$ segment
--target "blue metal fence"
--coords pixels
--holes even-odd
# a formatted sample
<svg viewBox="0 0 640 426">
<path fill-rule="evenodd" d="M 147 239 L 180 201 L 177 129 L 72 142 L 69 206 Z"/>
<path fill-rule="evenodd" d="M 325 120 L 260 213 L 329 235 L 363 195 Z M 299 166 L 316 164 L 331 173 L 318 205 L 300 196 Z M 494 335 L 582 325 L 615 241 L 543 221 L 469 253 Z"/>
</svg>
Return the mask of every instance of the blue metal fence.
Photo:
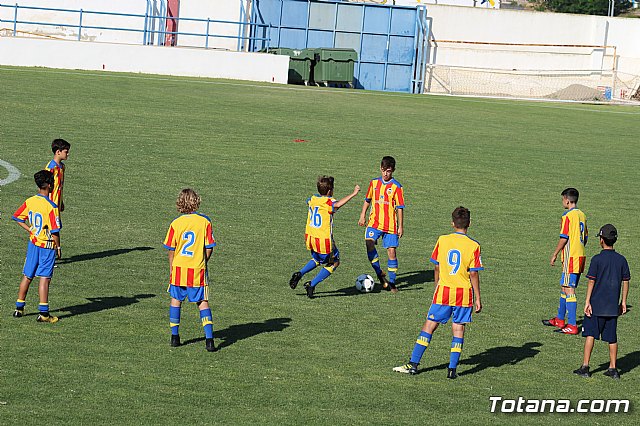
<svg viewBox="0 0 640 426">
<path fill-rule="evenodd" d="M 422 93 L 426 62 L 425 46 L 428 31 L 425 6 L 406 7 L 318 0 L 255 0 L 250 22 L 263 25 L 253 27 L 257 36 L 250 48 L 255 51 L 267 47 L 260 39 L 265 37 L 264 28 L 271 30 L 269 37 L 271 46 L 284 47 L 297 49 L 323 47 L 328 48 L 353 48 L 358 54 L 358 60 L 354 68 L 356 87 L 367 89 Z"/>
<path fill-rule="evenodd" d="M 238 46 L 239 50 L 245 40 L 254 43 L 258 42 L 270 46 L 270 29 L 268 25 L 250 22 L 232 21 L 179 17 L 168 17 L 165 2 L 161 2 L 159 13 L 155 12 L 150 2 L 148 0 L 146 14 L 136 14 L 96 11 L 77 9 L 51 8 L 28 6 L 21 6 L 17 4 L 0 4 L 0 9 L 13 9 L 12 20 L 0 19 L 0 23 L 10 24 L 13 31 L 13 36 L 18 35 L 18 25 L 34 25 L 50 27 L 71 27 L 77 29 L 77 40 L 82 40 L 82 30 L 100 30 L 117 32 L 138 33 L 142 34 L 142 44 L 154 44 L 156 37 L 158 45 L 164 45 L 168 34 L 177 37 L 181 35 L 201 37 L 205 37 L 205 48 L 209 48 L 209 39 L 214 38 L 238 39 Z M 87 25 L 82 22 L 87 15 L 104 15 L 116 18 L 140 18 L 141 28 L 130 28 L 118 26 L 107 26 Z M 20 19 L 20 11 L 45 11 L 76 15 L 76 25 L 71 25 L 67 22 L 35 21 L 27 19 Z M 192 32 L 167 31 L 166 23 L 168 19 L 178 22 L 185 21 L 206 23 L 206 32 Z M 239 31 L 238 35 L 218 34 L 209 32 L 210 24 L 231 24 L 238 25 Z M 263 37 L 252 36 L 253 33 L 263 33 Z M 248 32 L 246 27 L 254 29 Z M 261 31 L 256 31 L 255 28 L 260 28 Z"/>
</svg>

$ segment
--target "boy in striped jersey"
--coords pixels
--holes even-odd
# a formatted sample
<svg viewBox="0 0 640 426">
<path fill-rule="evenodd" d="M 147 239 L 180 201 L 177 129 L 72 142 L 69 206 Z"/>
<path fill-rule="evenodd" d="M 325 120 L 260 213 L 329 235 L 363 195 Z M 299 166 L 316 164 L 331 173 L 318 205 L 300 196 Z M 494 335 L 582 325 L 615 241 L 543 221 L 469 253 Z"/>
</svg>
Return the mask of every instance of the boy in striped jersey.
<svg viewBox="0 0 640 426">
<path fill-rule="evenodd" d="M 467 231 L 470 224 L 470 211 L 462 206 L 455 208 L 452 214 L 452 225 L 455 233 L 440 236 L 429 260 L 435 265 L 434 275 L 436 286 L 432 304 L 427 315 L 427 319 L 416 341 L 409 363 L 392 369 L 397 372 L 413 374 L 418 374 L 418 365 L 427 347 L 430 343 L 433 334 L 440 324 L 446 324 L 452 317 L 452 326 L 453 336 L 447 377 L 454 380 L 457 376 L 456 369 L 459 361 L 464 340 L 465 324 L 472 322 L 472 312 L 475 304 L 475 312 L 479 313 L 482 308 L 480 296 L 479 271 L 484 269 L 482 263 L 479 243 L 468 236 Z"/>
<path fill-rule="evenodd" d="M 396 163 L 394 158 L 390 156 L 384 156 L 381 162 L 381 176 L 370 181 L 358 223 L 360 227 L 367 225 L 365 236 L 366 249 L 368 258 L 383 288 L 394 293 L 398 293 L 395 283 L 398 266 L 396 251 L 403 233 L 404 191 L 401 184 L 393 178 Z M 379 238 L 382 238 L 382 246 L 387 249 L 388 261 L 388 276 L 381 270 L 378 253 L 375 247 Z M 366 212 L 371 205 L 371 210 L 368 222 L 365 221 Z"/>
<path fill-rule="evenodd" d="M 333 237 L 333 214 L 341 207 L 357 195 L 360 190 L 359 185 L 355 185 L 354 192 L 338 201 L 333 198 L 334 178 L 329 176 L 320 176 L 317 181 L 317 189 L 319 194 L 314 195 L 307 200 L 308 208 L 308 214 L 305 235 L 306 246 L 310 250 L 312 258 L 303 268 L 292 275 L 289 285 L 294 290 L 303 276 L 320 265 L 324 266 L 312 280 L 305 283 L 304 286 L 308 297 L 313 298 L 315 286 L 331 275 L 340 264 L 339 251 L 335 244 Z"/>
<path fill-rule="evenodd" d="M 177 200 L 177 209 L 182 215 L 172 221 L 164 242 L 164 247 L 169 250 L 170 282 L 167 292 L 171 295 L 170 310 L 171 346 L 175 347 L 180 346 L 179 330 L 181 309 L 181 303 L 187 298 L 191 303 L 196 303 L 199 309 L 201 322 L 205 333 L 206 351 L 213 352 L 217 350 L 214 344 L 212 314 L 208 302 L 208 278 L 207 263 L 216 244 L 214 239 L 210 218 L 197 212 L 201 202 L 200 196 L 192 189 L 187 188 L 181 191 Z"/>
</svg>

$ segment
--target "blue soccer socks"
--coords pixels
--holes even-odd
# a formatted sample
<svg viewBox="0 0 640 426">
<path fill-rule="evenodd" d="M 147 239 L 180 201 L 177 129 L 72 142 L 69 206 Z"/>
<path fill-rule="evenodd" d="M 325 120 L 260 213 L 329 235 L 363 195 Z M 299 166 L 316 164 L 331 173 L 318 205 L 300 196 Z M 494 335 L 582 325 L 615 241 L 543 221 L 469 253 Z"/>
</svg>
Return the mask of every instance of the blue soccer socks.
<svg viewBox="0 0 640 426">
<path fill-rule="evenodd" d="M 40 315 L 45 316 L 49 316 L 49 304 L 47 303 L 39 303 L 39 307 L 38 308 Z"/>
<path fill-rule="evenodd" d="M 421 331 L 417 339 L 413 350 L 411 355 L 410 362 L 415 364 L 419 364 L 422 357 L 432 338 L 432 335 L 424 331 Z"/>
<path fill-rule="evenodd" d="M 17 299 L 16 304 L 16 310 L 24 310 L 25 304 L 26 306 L 26 302 L 25 300 Z"/>
<path fill-rule="evenodd" d="M 374 247 L 373 251 L 368 251 L 367 254 L 368 258 L 372 265 L 373 269 L 374 269 L 377 276 L 379 276 L 382 274 L 382 270 L 380 266 L 379 257 L 376 249 Z"/>
<path fill-rule="evenodd" d="M 205 334 L 206 339 L 213 339 L 213 330 L 212 313 L 210 308 L 200 310 L 200 317 Z"/>
<path fill-rule="evenodd" d="M 571 294 L 566 296 L 567 324 L 575 326 L 577 325 L 577 298 L 575 294 Z"/>
<path fill-rule="evenodd" d="M 321 269 L 311 282 L 311 287 L 314 287 L 321 282 L 330 276 L 333 272 L 335 268 L 332 266 L 325 266 L 325 267 Z"/>
<path fill-rule="evenodd" d="M 449 367 L 451 369 L 456 369 L 460 358 L 464 340 L 463 338 L 453 337 L 451 347 Z"/>
<path fill-rule="evenodd" d="M 388 260 L 387 264 L 388 268 L 388 280 L 391 285 L 395 284 L 396 276 L 398 268 L 398 260 L 396 259 L 394 260 Z"/>
<path fill-rule="evenodd" d="M 311 259 L 299 272 L 303 275 L 304 275 L 309 272 L 316 268 L 318 264 L 314 259 Z"/>
<path fill-rule="evenodd" d="M 567 300 L 567 295 L 561 289 L 561 292 L 558 311 L 557 318 L 563 320 L 565 319 L 567 309 L 566 304 Z"/>
<path fill-rule="evenodd" d="M 181 311 L 181 307 L 170 306 L 169 314 L 170 320 L 171 334 L 173 335 L 177 335 L 179 334 L 179 330 Z"/>
</svg>

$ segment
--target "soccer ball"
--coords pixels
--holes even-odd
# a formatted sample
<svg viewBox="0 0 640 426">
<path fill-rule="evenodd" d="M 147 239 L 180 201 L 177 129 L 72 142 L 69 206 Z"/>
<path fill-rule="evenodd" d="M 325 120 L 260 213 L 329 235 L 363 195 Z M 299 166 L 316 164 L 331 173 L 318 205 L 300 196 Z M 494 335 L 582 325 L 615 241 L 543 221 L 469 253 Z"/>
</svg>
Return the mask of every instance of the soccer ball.
<svg viewBox="0 0 640 426">
<path fill-rule="evenodd" d="M 360 274 L 356 279 L 355 286 L 358 291 L 365 293 L 371 292 L 374 289 L 375 283 L 373 279 L 370 275 L 364 274 Z"/>
</svg>

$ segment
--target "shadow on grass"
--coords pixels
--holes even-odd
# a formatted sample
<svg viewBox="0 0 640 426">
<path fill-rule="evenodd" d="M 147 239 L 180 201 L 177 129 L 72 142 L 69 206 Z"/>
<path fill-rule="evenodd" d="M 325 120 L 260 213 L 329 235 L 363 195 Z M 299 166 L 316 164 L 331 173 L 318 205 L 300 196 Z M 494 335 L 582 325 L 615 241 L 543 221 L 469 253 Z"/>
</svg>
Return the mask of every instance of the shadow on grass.
<svg viewBox="0 0 640 426">
<path fill-rule="evenodd" d="M 618 370 L 620 374 L 624 374 L 631 371 L 640 365 L 640 350 L 633 352 L 629 353 L 618 359 L 616 365 Z M 596 369 L 590 372 L 593 374 L 603 371 L 607 370 L 609 366 L 609 361 L 603 363 Z"/>
<path fill-rule="evenodd" d="M 221 349 L 229 346 L 239 341 L 264 333 L 279 332 L 290 326 L 291 318 L 273 318 L 260 322 L 254 322 L 243 324 L 233 325 L 221 330 L 214 330 L 214 338 L 219 341 L 222 340 L 218 347 Z M 186 345 L 199 342 L 204 341 L 205 337 L 200 337 L 185 341 L 181 344 Z"/>
<path fill-rule="evenodd" d="M 397 275 L 396 284 L 398 289 L 404 289 L 418 284 L 422 284 L 430 282 L 434 282 L 434 270 L 424 270 L 422 271 L 414 271 L 401 274 Z"/>
<path fill-rule="evenodd" d="M 112 309 L 127 306 L 137 303 L 142 299 L 154 297 L 157 295 L 151 294 L 139 294 L 131 297 L 121 296 L 111 296 L 91 298 L 86 298 L 89 302 L 87 303 L 70 306 L 52 311 L 53 312 L 69 312 L 58 317 L 61 319 L 71 317 L 78 315 L 95 313 L 110 309 Z"/>
<path fill-rule="evenodd" d="M 473 365 L 472 368 L 459 373 L 460 376 L 474 374 L 489 368 L 498 368 L 507 365 L 514 365 L 527 359 L 534 357 L 541 351 L 537 348 L 543 345 L 539 342 L 528 342 L 520 346 L 506 346 L 491 348 L 484 352 L 473 355 L 460 361 L 460 365 Z M 446 363 L 420 370 L 420 372 L 426 372 L 436 370 L 444 370 L 448 368 L 449 363 Z"/>
<path fill-rule="evenodd" d="M 412 288 L 408 288 L 416 285 L 434 281 L 434 271 L 430 270 L 423 271 L 415 271 L 397 275 L 396 284 L 397 288 L 402 291 L 419 290 L 423 287 Z M 354 296 L 364 294 L 357 290 L 354 285 L 336 290 L 322 291 L 316 291 L 314 294 L 316 298 L 330 297 Z M 370 293 L 379 293 L 384 292 L 379 283 L 376 282 L 375 289 Z M 306 296 L 306 292 L 304 293 L 299 293 L 298 296 Z"/>
<path fill-rule="evenodd" d="M 153 247 L 139 246 L 141 247 L 127 248 L 107 250 L 99 252 L 76 255 L 56 261 L 56 263 L 61 265 L 91 260 L 104 258 L 129 253 L 135 251 L 144 251 L 153 250 Z"/>
</svg>

